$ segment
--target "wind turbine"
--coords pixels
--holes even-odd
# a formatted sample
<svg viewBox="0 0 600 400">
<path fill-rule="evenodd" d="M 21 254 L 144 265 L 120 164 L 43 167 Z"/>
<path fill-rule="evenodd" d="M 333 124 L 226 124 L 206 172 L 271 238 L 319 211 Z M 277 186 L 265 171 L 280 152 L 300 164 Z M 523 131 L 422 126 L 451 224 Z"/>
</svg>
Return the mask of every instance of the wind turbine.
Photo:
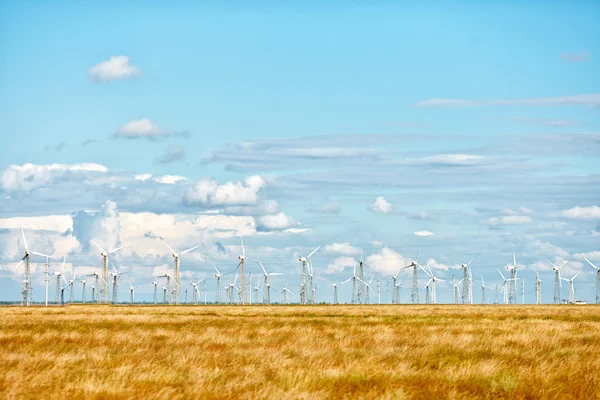
<svg viewBox="0 0 600 400">
<path fill-rule="evenodd" d="M 32 251 L 29 253 L 36 255 L 47 258 L 46 259 L 45 266 L 45 280 L 44 278 L 45 284 L 45 305 L 48 306 L 48 302 L 49 278 L 49 259 L 54 259 L 54 257 L 44 254 Z M 24 242 L 26 240 L 25 239 L 23 231 L 22 230 Z"/>
<path fill-rule="evenodd" d="M 463 285 L 463 289 L 462 296 L 463 304 L 473 304 L 472 297 L 472 276 L 470 267 L 471 263 L 482 253 L 478 253 L 476 256 L 467 263 L 462 263 L 455 261 L 454 262 L 460 265 L 463 269 L 463 280 L 462 278 Z"/>
<path fill-rule="evenodd" d="M 431 303 L 434 304 L 438 303 L 437 302 L 436 297 L 436 282 L 439 281 L 444 281 L 444 280 L 437 278 L 433 273 L 433 272 L 429 266 L 428 265 L 429 271 L 428 271 L 423 267 L 417 263 L 418 267 L 420 267 L 430 278 L 429 280 L 426 284 L 426 288 L 430 288 Z"/>
<path fill-rule="evenodd" d="M 131 282 L 129 281 L 128 281 L 130 288 L 130 304 L 132 305 L 134 302 L 135 289 L 136 289 L 143 285 L 141 285 L 133 286 Z"/>
<path fill-rule="evenodd" d="M 515 304 L 517 303 L 516 290 L 516 282 L 517 270 L 518 266 L 516 262 L 516 256 L 514 252 L 513 253 L 513 264 L 512 266 L 508 265 L 506 267 L 507 269 L 510 273 L 510 280 L 509 303 L 511 304 Z"/>
<path fill-rule="evenodd" d="M 266 304 L 270 304 L 270 289 L 271 285 L 269 279 L 270 276 L 281 275 L 283 274 L 275 272 L 271 273 L 267 273 L 267 272 L 264 266 L 260 260 L 255 260 L 259 263 L 263 271 L 264 283 L 264 290 L 263 303 Z"/>
<path fill-rule="evenodd" d="M 287 293 L 289 292 L 292 296 L 294 295 L 292 291 L 288 289 L 288 286 L 286 282 L 286 286 L 282 289 L 283 300 L 283 304 L 287 304 Z"/>
<path fill-rule="evenodd" d="M 222 303 L 221 302 L 221 279 L 222 275 L 215 265 L 213 264 L 212 264 L 216 272 L 216 274 L 214 275 L 217 279 L 216 296 L 215 302 L 218 304 Z"/>
<path fill-rule="evenodd" d="M 418 261 L 420 257 L 421 250 L 419 250 L 418 254 L 415 260 L 411 261 L 411 263 L 401 269 L 413 267 L 413 277 L 411 295 L 411 300 L 413 304 L 419 304 L 419 295 L 418 272 Z"/>
<path fill-rule="evenodd" d="M 62 272 L 63 272 L 66 260 L 66 256 L 64 256 L 62 266 L 60 270 L 61 271 L 54 271 L 54 274 L 56 278 L 56 288 L 55 303 L 59 305 L 61 291 L 59 290 L 61 289 L 60 284 L 61 277 L 65 282 L 68 286 L 68 283 L 64 277 L 62 276 Z"/>
<path fill-rule="evenodd" d="M 463 282 L 462 278 L 461 281 L 457 282 L 455 282 L 454 278 L 454 274 L 451 283 L 453 286 L 453 302 L 454 304 L 458 304 L 458 299 L 461 297 L 459 285 Z"/>
<path fill-rule="evenodd" d="M 570 304 L 574 304 L 575 302 L 575 298 L 574 279 L 582 272 L 580 271 L 570 279 L 566 279 L 561 277 L 562 280 L 569 282 L 569 302 Z"/>
<path fill-rule="evenodd" d="M 72 303 L 74 302 L 74 287 L 76 276 L 76 272 L 77 271 L 73 270 L 73 274 L 72 278 L 68 281 L 68 285 L 70 293 L 70 298 L 69 302 Z"/>
<path fill-rule="evenodd" d="M 302 264 L 302 274 L 300 288 L 300 300 L 301 304 L 307 304 L 308 300 L 308 296 L 306 288 L 306 275 L 307 261 L 309 261 L 311 257 L 321 246 L 317 246 L 306 258 L 298 253 L 295 253 L 295 255 Z"/>
<path fill-rule="evenodd" d="M 196 249 L 201 246 L 195 246 L 183 251 L 180 253 L 178 253 L 170 246 L 165 242 L 163 242 L 168 249 L 172 252 L 172 257 L 174 258 L 173 275 L 173 295 L 175 298 L 175 304 L 179 304 L 181 300 L 180 291 L 180 256 L 181 256 L 191 251 Z"/>
<path fill-rule="evenodd" d="M 112 303 L 114 304 L 118 304 L 118 281 L 121 275 L 122 275 L 126 272 L 119 272 L 116 267 L 112 263 L 113 271 L 111 274 L 112 278 L 113 286 L 112 291 L 113 289 L 113 296 Z"/>
<path fill-rule="evenodd" d="M 338 297 L 338 289 L 339 283 L 335 282 L 337 283 L 332 284 L 334 291 L 334 295 L 333 304 L 339 304 Z"/>
<path fill-rule="evenodd" d="M 353 275 L 345 281 L 344 281 L 339 285 L 342 285 L 352 280 L 352 291 L 351 304 L 356 304 L 357 300 L 357 287 L 356 282 L 357 278 L 356 273 L 356 263 L 355 261 L 353 268 Z"/>
<path fill-rule="evenodd" d="M 481 304 L 486 304 L 486 294 L 485 290 L 486 288 L 492 290 L 493 288 L 485 286 L 484 278 L 482 275 L 481 280 L 482 287 L 481 285 L 482 295 Z"/>
<path fill-rule="evenodd" d="M 600 304 L 600 268 L 593 264 L 591 261 L 584 257 L 585 261 L 587 261 L 591 266 L 597 270 L 596 279 L 596 288 L 595 286 L 596 292 L 596 304 Z"/>
<path fill-rule="evenodd" d="M 570 261 L 565 262 L 561 267 L 560 265 L 560 267 L 553 263 L 549 261 L 546 262 L 550 263 L 553 267 L 552 270 L 555 271 L 555 275 L 554 296 L 554 303 L 556 304 L 560 304 L 560 289 L 562 286 L 560 271 L 563 267 L 570 263 Z"/>
<path fill-rule="evenodd" d="M 239 303 L 245 305 L 247 300 L 246 290 L 245 275 L 245 270 L 244 270 L 246 255 L 242 236 L 240 236 L 241 245 L 242 249 L 242 255 L 238 256 L 239 262 L 238 266 L 240 273 L 240 283 L 241 291 L 236 289 L 238 291 L 238 295 Z"/>
<path fill-rule="evenodd" d="M 191 284 L 193 288 L 193 302 L 196 306 L 198 304 L 199 300 L 199 295 L 200 295 L 199 291 L 198 284 L 206 279 L 206 277 L 204 277 L 197 281 L 192 281 Z"/>
<path fill-rule="evenodd" d="M 101 251 L 102 260 L 101 279 L 100 295 L 98 298 L 98 303 L 109 303 L 109 286 L 108 281 L 109 277 L 108 268 L 108 255 L 113 253 L 121 249 L 126 246 L 121 246 L 117 248 L 113 249 L 114 243 L 111 245 L 111 249 L 107 252 L 101 247 L 93 240 L 90 241 Z"/>
<path fill-rule="evenodd" d="M 501 276 L 503 280 L 503 286 L 501 290 L 503 294 L 504 298 L 503 299 L 503 304 L 509 304 L 509 293 L 508 282 L 513 280 L 517 280 L 519 278 L 511 278 L 507 279 L 501 272 L 500 270 L 497 270 Z"/>
<path fill-rule="evenodd" d="M 83 278 L 80 282 L 82 286 L 82 304 L 85 304 L 86 302 L 86 293 L 85 289 L 86 285 L 86 280 L 84 279 Z"/>
<path fill-rule="evenodd" d="M 154 304 L 157 304 L 157 287 L 158 283 L 157 281 L 153 281 L 152 283 L 154 288 L 153 293 L 153 300 Z"/>
<path fill-rule="evenodd" d="M 24 246 L 24 255 L 19 263 L 14 267 L 13 272 L 24 262 L 24 274 L 22 292 L 22 299 L 21 304 L 24 306 L 29 306 L 32 302 L 31 274 L 30 263 L 30 253 L 25 237 L 23 229 L 21 229 Z M 39 253 L 31 252 L 31 254 L 43 255 Z"/>
<path fill-rule="evenodd" d="M 535 271 L 536 277 L 535 289 L 536 297 L 536 304 L 542 304 L 541 297 L 541 281 L 539 277 L 539 275 L 537 271 Z"/>
<path fill-rule="evenodd" d="M 360 285 L 358 289 L 358 293 L 357 295 L 358 299 L 358 304 L 366 304 L 367 302 L 366 300 L 366 296 L 368 296 L 368 292 L 366 289 L 365 285 Z M 364 266 L 363 255 L 361 251 L 361 255 L 359 261 L 359 271 L 358 278 L 364 282 Z"/>
</svg>

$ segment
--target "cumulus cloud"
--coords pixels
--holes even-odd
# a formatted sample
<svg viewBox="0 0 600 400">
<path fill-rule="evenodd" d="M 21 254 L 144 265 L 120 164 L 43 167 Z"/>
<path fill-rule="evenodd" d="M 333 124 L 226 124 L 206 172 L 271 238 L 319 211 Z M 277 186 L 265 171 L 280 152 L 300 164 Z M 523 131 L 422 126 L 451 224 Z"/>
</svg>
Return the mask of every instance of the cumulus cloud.
<svg viewBox="0 0 600 400">
<path fill-rule="evenodd" d="M 392 206 L 384 197 L 380 196 L 375 199 L 375 201 L 370 205 L 369 209 L 374 212 L 377 213 L 389 214 L 392 210 Z"/>
<path fill-rule="evenodd" d="M 356 262 L 356 260 L 352 257 L 347 256 L 343 256 L 335 259 L 329 263 L 326 272 L 327 274 L 331 274 L 341 272 L 348 268 L 353 268 Z"/>
<path fill-rule="evenodd" d="M 175 132 L 168 129 L 163 129 L 159 127 L 157 123 L 147 118 L 132 120 L 119 127 L 113 135 L 114 138 L 121 138 L 132 139 L 145 138 L 149 140 L 154 140 L 171 136 L 188 136 L 187 132 Z"/>
<path fill-rule="evenodd" d="M 213 206 L 232 205 L 256 205 L 259 201 L 259 191 L 267 184 L 261 176 L 255 175 L 247 177 L 244 183 L 230 181 L 220 186 L 215 179 L 208 179 L 200 180 L 193 188 L 189 189 L 185 199 L 191 205 L 196 204 Z"/>
<path fill-rule="evenodd" d="M 259 218 L 259 227 L 268 230 L 284 230 L 292 227 L 296 225 L 293 219 L 282 212 L 280 212 L 274 215 L 266 215 Z"/>
<path fill-rule="evenodd" d="M 413 104 L 418 107 L 470 107 L 479 106 L 502 105 L 535 105 L 539 106 L 548 105 L 580 105 L 596 107 L 600 105 L 600 93 L 584 94 L 564 96 L 515 99 L 476 100 L 442 99 L 429 99 Z"/>
<path fill-rule="evenodd" d="M 177 162 L 182 160 L 185 156 L 185 149 L 182 147 L 173 145 L 168 147 L 162 155 L 158 157 L 155 161 L 160 164 L 167 164 Z"/>
<path fill-rule="evenodd" d="M 114 81 L 126 78 L 140 76 L 141 72 L 139 68 L 129 64 L 130 58 L 126 56 L 111 56 L 109 60 L 101 62 L 89 69 L 88 75 L 91 80 L 95 82 Z"/>
<path fill-rule="evenodd" d="M 339 204 L 335 203 L 323 203 L 325 204 L 317 205 L 313 206 L 308 209 L 308 212 L 322 214 L 338 214 L 341 212 L 341 208 Z"/>
<path fill-rule="evenodd" d="M 404 267 L 410 263 L 410 260 L 392 249 L 384 247 L 379 252 L 369 255 L 366 259 L 368 265 L 377 272 L 389 276 L 393 276 L 398 272 L 400 268 Z"/>
<path fill-rule="evenodd" d="M 93 163 L 71 164 L 55 164 L 39 165 L 28 163 L 21 165 L 11 165 L 3 171 L 0 182 L 2 188 L 8 191 L 13 190 L 19 190 L 28 191 L 65 178 L 84 180 L 87 178 L 87 173 L 104 173 L 108 172 L 108 168 L 102 165 Z"/>
<path fill-rule="evenodd" d="M 600 219 L 600 207 L 596 205 L 586 207 L 582 207 L 578 206 L 562 211 L 561 214 L 564 218 L 575 219 L 587 220 Z"/>
<path fill-rule="evenodd" d="M 323 251 L 326 253 L 341 254 L 345 254 L 356 255 L 360 254 L 360 249 L 352 246 L 348 243 L 336 243 L 338 242 L 323 246 Z"/>
<path fill-rule="evenodd" d="M 529 224 L 533 222 L 532 218 L 528 216 L 518 215 L 506 215 L 508 216 L 497 217 L 493 217 L 488 219 L 488 223 L 490 226 L 511 225 L 520 225 Z"/>
<path fill-rule="evenodd" d="M 420 237 L 432 236 L 433 234 L 432 232 L 428 231 L 418 231 L 413 233 L 415 234 L 413 235 L 422 236 Z"/>
</svg>

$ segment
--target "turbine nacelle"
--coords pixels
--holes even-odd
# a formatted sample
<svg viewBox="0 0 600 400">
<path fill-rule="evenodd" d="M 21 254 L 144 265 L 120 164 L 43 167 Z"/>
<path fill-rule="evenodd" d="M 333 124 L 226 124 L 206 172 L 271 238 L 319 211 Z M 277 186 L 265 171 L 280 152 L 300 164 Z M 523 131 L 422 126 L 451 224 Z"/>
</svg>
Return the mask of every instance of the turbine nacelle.
<svg viewBox="0 0 600 400">
<path fill-rule="evenodd" d="M 245 255 L 242 255 L 238 256 L 238 259 L 242 261 L 245 260 L 246 256 L 245 258 Z"/>
</svg>

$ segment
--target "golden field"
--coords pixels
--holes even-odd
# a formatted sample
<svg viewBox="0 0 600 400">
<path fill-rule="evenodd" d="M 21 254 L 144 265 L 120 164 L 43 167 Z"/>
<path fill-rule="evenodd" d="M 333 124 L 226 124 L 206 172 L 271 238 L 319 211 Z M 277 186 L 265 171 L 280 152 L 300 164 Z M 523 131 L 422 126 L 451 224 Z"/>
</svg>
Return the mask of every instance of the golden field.
<svg viewBox="0 0 600 400">
<path fill-rule="evenodd" d="M 595 306 L 466 306 L 459 305 L 401 306 L 98 306 L 73 305 L 65 307 L 0 307 L 0 398 L 115 398 L 220 398 L 224 399 L 365 398 L 403 399 L 420 398 L 470 399 L 474 398 L 585 399 L 600 397 L 600 308 Z"/>
</svg>

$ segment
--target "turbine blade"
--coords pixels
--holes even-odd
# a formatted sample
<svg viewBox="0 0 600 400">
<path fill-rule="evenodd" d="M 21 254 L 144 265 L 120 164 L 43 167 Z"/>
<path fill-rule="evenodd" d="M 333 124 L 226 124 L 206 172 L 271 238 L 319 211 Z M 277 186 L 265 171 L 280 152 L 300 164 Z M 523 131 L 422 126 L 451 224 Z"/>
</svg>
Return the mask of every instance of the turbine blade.
<svg viewBox="0 0 600 400">
<path fill-rule="evenodd" d="M 61 269 L 61 274 L 63 271 L 65 266 L 66 258 L 66 254 L 63 259 L 63 263 Z"/>
<path fill-rule="evenodd" d="M 213 264 L 212 264 L 217 273 L 220 275 L 220 273 L 216 266 Z"/>
<path fill-rule="evenodd" d="M 600 268 L 598 267 L 591 262 L 591 261 L 584 257 L 584 260 L 588 262 L 592 267 L 598 270 Z"/>
<path fill-rule="evenodd" d="M 470 266 L 470 264 L 482 253 L 478 253 L 473 259 L 471 259 L 467 265 Z"/>
<path fill-rule="evenodd" d="M 559 268 L 562 268 L 571 262 L 570 260 L 566 262 Z"/>
<path fill-rule="evenodd" d="M 22 233 L 23 240 L 24 242 L 25 250 L 29 251 L 27 250 L 29 250 L 28 245 L 26 241 L 26 240 L 23 229 L 21 229 Z"/>
<path fill-rule="evenodd" d="M 196 249 L 200 247 L 201 246 L 195 246 L 193 247 L 188 249 L 181 252 L 180 255 L 182 255 Z"/>
<path fill-rule="evenodd" d="M 32 251 L 31 254 L 37 255 L 40 256 L 54 259 L 55 258 L 49 255 L 44 254 Z"/>
<path fill-rule="evenodd" d="M 110 253 L 107 254 L 111 254 L 125 247 L 126 246 L 121 246 L 119 247 L 114 249 L 108 252 Z"/>
<path fill-rule="evenodd" d="M 415 263 L 417 263 L 420 257 L 421 251 L 421 249 L 419 249 L 418 254 L 415 260 Z"/>
<path fill-rule="evenodd" d="M 320 245 L 312 251 L 308 256 L 307 259 L 308 259 L 322 246 Z"/>
<path fill-rule="evenodd" d="M 547 262 L 553 266 L 553 267 L 558 268 L 558 266 L 551 262 L 552 261 L 546 260 Z"/>
<path fill-rule="evenodd" d="M 433 276 L 430 273 L 419 264 L 417 262 L 417 266 L 420 268 L 430 277 Z"/>
<path fill-rule="evenodd" d="M 573 280 L 582 272 L 580 271 L 578 272 L 577 273 L 571 280 Z"/>
<path fill-rule="evenodd" d="M 169 244 L 165 242 L 163 242 L 168 249 L 173 253 L 176 253 L 171 246 L 167 245 Z"/>
<path fill-rule="evenodd" d="M 241 235 L 240 237 L 242 249 L 242 253 L 245 258 L 245 250 L 243 242 L 243 238 Z"/>
<path fill-rule="evenodd" d="M 23 262 L 23 260 L 22 260 L 18 262 L 12 271 L 14 272 Z"/>
<path fill-rule="evenodd" d="M 515 266 L 517 265 L 516 262 L 516 256 L 514 251 L 513 253 L 513 266 L 517 267 Z"/>
<path fill-rule="evenodd" d="M 267 274 L 268 275 L 265 268 L 264 267 L 261 261 L 257 260 L 259 263 L 264 273 L 265 274 Z"/>
<path fill-rule="evenodd" d="M 107 253 L 106 252 L 102 247 L 101 247 L 93 240 L 91 240 L 92 243 L 101 250 L 101 252 Z"/>
</svg>

